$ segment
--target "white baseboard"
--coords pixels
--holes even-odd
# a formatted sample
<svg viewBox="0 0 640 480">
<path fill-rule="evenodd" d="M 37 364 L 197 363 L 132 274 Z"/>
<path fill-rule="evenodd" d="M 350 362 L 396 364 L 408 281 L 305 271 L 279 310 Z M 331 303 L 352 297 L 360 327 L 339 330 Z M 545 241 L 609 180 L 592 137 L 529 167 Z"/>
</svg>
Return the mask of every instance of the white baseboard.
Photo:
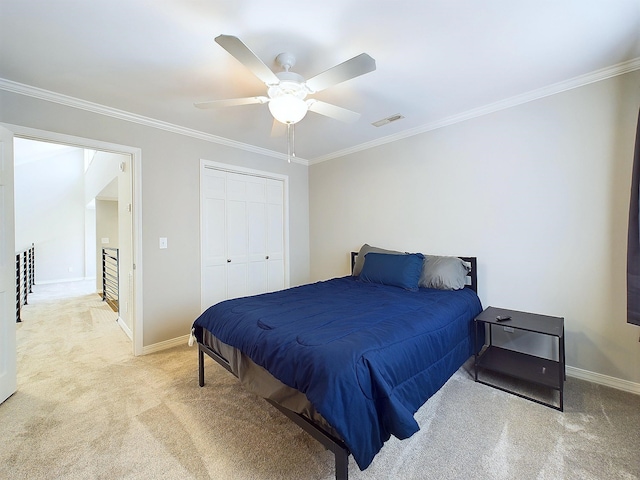
<svg viewBox="0 0 640 480">
<path fill-rule="evenodd" d="M 172 339 L 143 347 L 142 355 L 144 355 L 164 350 L 178 346 L 188 346 L 189 334 L 183 336 Z"/>
<path fill-rule="evenodd" d="M 566 371 L 567 375 L 576 378 L 609 387 L 628 392 L 640 395 L 640 384 L 593 372 L 569 366 L 566 366 Z"/>
</svg>

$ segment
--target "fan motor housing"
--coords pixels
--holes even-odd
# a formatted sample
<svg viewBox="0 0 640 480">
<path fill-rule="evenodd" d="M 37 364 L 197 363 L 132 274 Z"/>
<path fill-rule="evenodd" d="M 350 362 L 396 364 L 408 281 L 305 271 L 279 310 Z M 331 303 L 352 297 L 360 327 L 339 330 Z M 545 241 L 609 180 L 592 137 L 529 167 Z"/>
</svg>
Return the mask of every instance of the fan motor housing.
<svg viewBox="0 0 640 480">
<path fill-rule="evenodd" d="M 285 94 L 294 96 L 303 100 L 309 92 L 304 82 L 304 78 L 300 75 L 296 73 L 288 71 L 275 73 L 280 80 L 279 84 L 268 87 L 268 96 L 271 98 L 276 98 Z"/>
</svg>

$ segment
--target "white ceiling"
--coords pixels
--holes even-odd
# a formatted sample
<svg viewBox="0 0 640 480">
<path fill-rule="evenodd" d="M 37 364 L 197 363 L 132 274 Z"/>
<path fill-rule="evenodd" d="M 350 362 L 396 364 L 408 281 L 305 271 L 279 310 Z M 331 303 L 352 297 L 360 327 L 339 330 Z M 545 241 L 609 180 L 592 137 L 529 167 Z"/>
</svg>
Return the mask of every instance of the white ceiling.
<svg viewBox="0 0 640 480">
<path fill-rule="evenodd" d="M 266 94 L 264 85 L 213 40 L 219 33 L 237 36 L 275 71 L 275 55 L 287 51 L 298 57 L 294 71 L 308 78 L 365 51 L 376 60 L 378 70 L 322 91 L 313 97 L 362 113 L 360 120 L 350 125 L 310 112 L 296 127 L 296 155 L 311 162 L 374 145 L 626 71 L 640 69 L 640 0 L 325 0 L 321 2 L 239 0 L 0 0 L 0 80 L 0 88 L 28 85 L 206 134 L 280 153 L 287 152 L 285 136 L 272 136 L 272 119 L 266 105 L 247 105 L 215 110 L 195 109 L 195 102 Z M 371 123 L 399 112 L 405 119 L 376 129 Z"/>
</svg>

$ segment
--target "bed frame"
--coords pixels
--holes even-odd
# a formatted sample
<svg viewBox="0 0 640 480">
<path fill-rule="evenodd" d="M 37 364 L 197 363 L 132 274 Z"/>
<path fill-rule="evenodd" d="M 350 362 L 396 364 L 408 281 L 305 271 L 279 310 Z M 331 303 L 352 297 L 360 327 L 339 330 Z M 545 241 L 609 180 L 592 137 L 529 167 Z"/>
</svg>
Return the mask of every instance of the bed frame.
<svg viewBox="0 0 640 480">
<path fill-rule="evenodd" d="M 335 460 L 335 480 L 348 480 L 348 467 L 350 452 L 348 448 L 342 440 L 330 434 L 303 415 L 295 412 L 284 407 L 269 399 L 264 398 L 277 409 L 334 454 Z M 199 386 L 203 387 L 205 383 L 204 378 L 204 354 L 206 354 L 235 376 L 236 376 L 227 360 L 216 352 L 198 341 Z M 471 264 L 471 270 L 468 274 L 470 283 L 465 286 L 477 292 L 477 276 L 476 271 L 477 261 L 476 257 L 458 257 Z M 351 271 L 353 269 L 358 252 L 351 252 Z"/>
</svg>

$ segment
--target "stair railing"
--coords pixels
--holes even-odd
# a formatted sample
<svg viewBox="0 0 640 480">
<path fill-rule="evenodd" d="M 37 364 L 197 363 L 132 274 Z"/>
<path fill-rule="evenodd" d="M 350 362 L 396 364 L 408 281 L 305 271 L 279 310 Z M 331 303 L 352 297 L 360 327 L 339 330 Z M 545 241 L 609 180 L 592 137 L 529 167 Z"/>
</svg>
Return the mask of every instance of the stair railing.
<svg viewBox="0 0 640 480">
<path fill-rule="evenodd" d="M 102 248 L 102 257 L 103 287 L 102 300 L 107 302 L 115 312 L 119 312 L 119 267 L 119 250 L 116 248 Z"/>
<path fill-rule="evenodd" d="M 20 252 L 16 253 L 16 323 L 22 322 L 21 315 L 22 307 L 28 304 L 28 295 L 32 293 L 32 288 L 35 283 L 35 248 L 33 242 L 30 247 Z"/>
</svg>

